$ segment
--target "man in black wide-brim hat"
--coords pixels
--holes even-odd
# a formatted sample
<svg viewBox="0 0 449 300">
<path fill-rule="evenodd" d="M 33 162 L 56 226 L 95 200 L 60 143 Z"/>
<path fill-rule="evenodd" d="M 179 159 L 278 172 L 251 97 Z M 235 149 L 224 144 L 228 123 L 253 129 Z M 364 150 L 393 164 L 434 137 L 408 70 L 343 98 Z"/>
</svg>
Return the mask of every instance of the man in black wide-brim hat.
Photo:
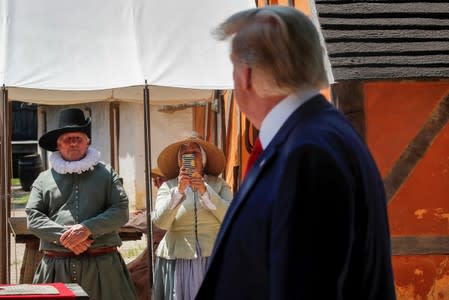
<svg viewBox="0 0 449 300">
<path fill-rule="evenodd" d="M 122 243 L 117 230 L 129 220 L 128 198 L 115 171 L 100 161 L 100 153 L 91 146 L 91 118 L 85 118 L 82 110 L 75 108 L 61 110 L 58 128 L 48 132 L 39 139 L 39 146 L 53 152 L 49 157 L 52 168 L 41 173 L 33 184 L 26 210 L 29 230 L 40 238 L 40 249 L 44 255 L 36 270 L 33 283 L 46 283 L 53 282 L 78 283 L 89 295 L 91 299 L 121 299 L 125 300 L 136 299 L 136 293 L 125 263 L 117 249 Z"/>
</svg>

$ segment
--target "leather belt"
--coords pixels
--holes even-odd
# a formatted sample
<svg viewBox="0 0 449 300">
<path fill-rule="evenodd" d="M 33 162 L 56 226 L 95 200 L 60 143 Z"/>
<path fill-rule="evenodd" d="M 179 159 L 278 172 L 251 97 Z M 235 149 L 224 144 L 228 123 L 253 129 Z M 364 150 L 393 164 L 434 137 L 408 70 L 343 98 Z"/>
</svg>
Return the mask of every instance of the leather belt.
<svg viewBox="0 0 449 300">
<path fill-rule="evenodd" d="M 90 248 L 84 252 L 78 255 L 72 252 L 55 251 L 51 250 L 43 250 L 43 252 L 44 256 L 56 258 L 68 258 L 83 257 L 87 256 L 90 257 L 108 254 L 118 252 L 117 247 L 102 247 L 98 248 Z"/>
</svg>

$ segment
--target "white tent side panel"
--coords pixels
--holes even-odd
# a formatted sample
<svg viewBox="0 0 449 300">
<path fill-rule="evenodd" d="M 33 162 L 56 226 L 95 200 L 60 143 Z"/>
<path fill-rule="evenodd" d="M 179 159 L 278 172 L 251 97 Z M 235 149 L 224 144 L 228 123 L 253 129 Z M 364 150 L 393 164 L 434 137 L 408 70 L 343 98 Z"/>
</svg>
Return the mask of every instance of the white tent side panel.
<svg viewBox="0 0 449 300">
<path fill-rule="evenodd" d="M 142 101 L 141 92 L 137 98 L 134 87 L 141 90 L 146 81 L 151 87 L 151 102 L 187 102 L 210 98 L 211 90 L 232 88 L 232 74 L 228 43 L 215 40 L 210 31 L 235 11 L 256 6 L 252 0 L 202 0 L 181 1 L 137 0 L 0 0 L 0 75 L 0 79 L 10 90 L 10 99 L 23 100 L 38 103 L 67 104 L 114 99 L 129 101 Z"/>
</svg>

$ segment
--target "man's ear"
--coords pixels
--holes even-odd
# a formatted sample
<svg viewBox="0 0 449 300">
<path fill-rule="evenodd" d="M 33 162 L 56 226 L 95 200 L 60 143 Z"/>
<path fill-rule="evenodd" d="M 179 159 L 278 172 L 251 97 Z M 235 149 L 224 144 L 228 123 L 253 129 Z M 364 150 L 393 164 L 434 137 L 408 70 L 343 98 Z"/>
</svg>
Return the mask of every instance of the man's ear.
<svg viewBox="0 0 449 300">
<path fill-rule="evenodd" d="M 244 65 L 243 69 L 244 87 L 248 90 L 252 89 L 252 84 L 253 86 L 252 79 L 252 69 L 250 66 L 246 65 Z"/>
</svg>

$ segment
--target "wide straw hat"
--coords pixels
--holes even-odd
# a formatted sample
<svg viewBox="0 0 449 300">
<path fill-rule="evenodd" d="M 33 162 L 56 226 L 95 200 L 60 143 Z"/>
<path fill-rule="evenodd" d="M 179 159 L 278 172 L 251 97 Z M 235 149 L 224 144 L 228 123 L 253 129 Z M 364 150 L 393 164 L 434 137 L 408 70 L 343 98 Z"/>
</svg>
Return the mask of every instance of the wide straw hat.
<svg viewBox="0 0 449 300">
<path fill-rule="evenodd" d="M 162 172 L 158 167 L 154 167 L 156 168 L 152 168 L 150 174 L 150 175 L 154 177 L 157 176 L 161 177 L 165 177 L 165 176 Z"/>
<path fill-rule="evenodd" d="M 69 108 L 61 111 L 59 118 L 59 127 L 56 129 L 48 132 L 41 136 L 39 140 L 39 145 L 43 148 L 49 151 L 57 151 L 57 140 L 59 136 L 65 133 L 72 132 L 84 132 L 91 140 L 91 117 L 85 118 L 84 114 L 82 110 L 77 108 Z"/>
<path fill-rule="evenodd" d="M 192 135 L 185 136 L 179 141 L 169 145 L 161 152 L 157 160 L 158 167 L 167 178 L 169 179 L 177 177 L 179 173 L 178 156 L 178 152 L 181 145 L 193 142 L 202 147 L 206 154 L 206 164 L 204 167 L 204 173 L 210 175 L 219 176 L 224 169 L 226 161 L 224 153 L 216 146 L 212 143 L 205 141 L 195 134 L 190 134 Z"/>
</svg>

